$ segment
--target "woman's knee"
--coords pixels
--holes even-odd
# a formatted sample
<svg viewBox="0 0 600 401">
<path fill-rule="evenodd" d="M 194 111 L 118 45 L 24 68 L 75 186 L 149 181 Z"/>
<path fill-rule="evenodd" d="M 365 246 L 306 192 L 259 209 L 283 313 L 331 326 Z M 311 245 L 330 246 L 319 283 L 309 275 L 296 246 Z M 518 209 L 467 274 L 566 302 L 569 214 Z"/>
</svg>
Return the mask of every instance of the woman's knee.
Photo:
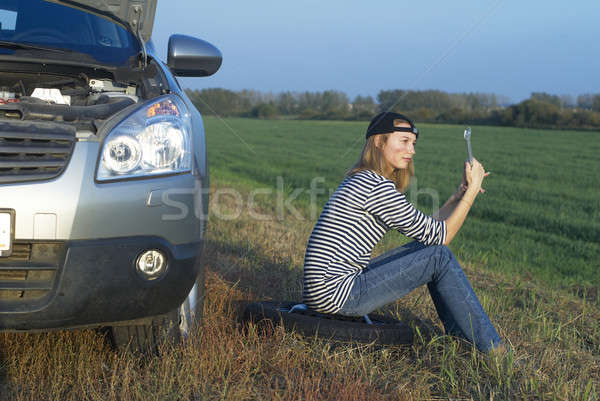
<svg viewBox="0 0 600 401">
<path fill-rule="evenodd" d="M 460 265 L 452 252 L 448 246 L 444 245 L 435 245 L 436 249 L 435 248 L 435 252 L 438 262 L 438 268 L 443 271 L 452 270 L 457 270 L 463 271 Z"/>
</svg>

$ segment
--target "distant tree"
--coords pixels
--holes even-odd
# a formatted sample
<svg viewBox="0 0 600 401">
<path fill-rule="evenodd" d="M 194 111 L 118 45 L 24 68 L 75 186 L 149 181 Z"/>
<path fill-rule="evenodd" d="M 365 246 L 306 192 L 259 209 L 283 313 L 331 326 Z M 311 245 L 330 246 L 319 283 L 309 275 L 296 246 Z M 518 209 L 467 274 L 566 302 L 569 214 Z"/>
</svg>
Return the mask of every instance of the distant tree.
<svg viewBox="0 0 600 401">
<path fill-rule="evenodd" d="M 392 109 L 397 109 L 397 105 L 400 100 L 406 95 L 407 91 L 401 90 L 383 90 L 378 93 L 377 97 L 377 101 L 379 105 L 378 111 L 382 112 L 387 111 L 392 111 Z"/>
<path fill-rule="evenodd" d="M 351 113 L 355 119 L 369 119 L 373 117 L 376 113 L 377 109 L 377 105 L 375 104 L 374 99 L 370 96 L 364 97 L 360 95 L 355 97 L 354 101 L 352 103 L 352 108 Z"/>
<path fill-rule="evenodd" d="M 276 106 L 272 103 L 260 103 L 252 108 L 249 114 L 250 117 L 262 119 L 270 119 L 274 118 L 278 116 L 278 110 Z"/>
<path fill-rule="evenodd" d="M 497 107 L 498 103 L 497 97 L 495 94 L 481 93 L 475 93 L 461 94 L 465 99 L 465 106 L 461 108 L 465 108 L 476 111 L 481 110 L 487 110 L 491 108 Z"/>
<path fill-rule="evenodd" d="M 517 111 L 515 106 L 510 106 L 505 108 L 499 109 L 495 109 L 491 112 L 489 117 L 487 123 L 493 125 L 508 126 L 512 126 L 516 125 L 516 117 Z"/>
<path fill-rule="evenodd" d="M 559 107 L 551 103 L 534 99 L 528 99 L 515 106 L 513 106 L 516 125 L 527 127 L 552 127 L 556 125 L 559 119 L 560 111 Z"/>
<path fill-rule="evenodd" d="M 398 105 L 397 107 L 403 110 L 430 109 L 436 112 L 439 112 L 451 109 L 453 105 L 449 94 L 445 92 L 434 90 L 427 90 L 425 91 L 408 91 L 404 97 L 398 100 Z"/>
<path fill-rule="evenodd" d="M 504 95 L 495 95 L 497 104 L 496 103 L 496 107 L 506 107 L 510 105 L 511 105 L 512 102 L 510 98 Z"/>
<path fill-rule="evenodd" d="M 243 103 L 241 96 L 237 93 L 230 90 L 219 88 L 201 89 L 200 90 L 188 91 L 188 94 L 193 103 L 202 114 L 209 115 L 215 115 L 226 116 L 237 115 L 247 111 L 247 109 Z"/>
<path fill-rule="evenodd" d="M 566 94 L 562 94 L 564 95 L 560 95 L 560 100 L 562 109 L 563 108 L 574 108 L 576 104 L 575 100 L 574 100 L 573 96 Z"/>
<path fill-rule="evenodd" d="M 238 92 L 237 93 L 240 99 L 239 101 L 241 110 L 248 110 L 257 105 L 264 103 L 271 103 L 275 101 L 275 96 L 271 93 L 266 93 L 254 90 L 249 90 L 245 89 Z"/>
<path fill-rule="evenodd" d="M 592 109 L 594 95 L 590 94 L 582 94 L 584 95 L 579 95 L 577 98 L 577 107 L 581 109 Z"/>
<path fill-rule="evenodd" d="M 321 95 L 321 101 L 320 109 L 324 112 L 344 112 L 349 110 L 349 100 L 346 94 L 342 92 L 333 90 L 326 90 Z"/>
<path fill-rule="evenodd" d="M 299 108 L 297 96 L 295 96 L 292 92 L 286 91 L 288 92 L 283 92 L 278 95 L 275 102 L 278 108 L 280 113 L 286 115 L 290 115 L 297 114 Z"/>
<path fill-rule="evenodd" d="M 600 112 L 600 94 L 598 94 L 594 96 L 592 100 L 592 105 L 591 107 L 593 111 Z"/>
<path fill-rule="evenodd" d="M 549 103 L 559 108 L 561 107 L 561 100 L 559 96 L 553 95 L 543 92 L 533 92 L 530 97 L 530 99 L 542 102 Z"/>
<path fill-rule="evenodd" d="M 298 103 L 298 112 L 302 113 L 307 110 L 318 110 L 321 105 L 321 96 L 319 92 L 315 93 L 306 91 L 297 95 Z"/>
<path fill-rule="evenodd" d="M 466 101 L 465 107 L 462 108 L 468 108 L 472 110 L 477 110 L 485 108 L 487 108 L 487 97 L 482 96 L 482 94 L 474 93 L 470 93 L 464 96 Z"/>
<path fill-rule="evenodd" d="M 304 92 L 294 96 L 297 100 L 297 110 L 301 118 L 336 119 L 348 119 L 351 106 L 348 99 L 347 95 L 343 92 L 332 90 L 321 92 Z"/>
<path fill-rule="evenodd" d="M 580 110 L 573 112 L 571 120 L 569 123 L 569 128 L 589 128 L 596 129 L 600 128 L 600 113 L 595 112 L 588 110 Z"/>
<path fill-rule="evenodd" d="M 418 122 L 435 121 L 437 113 L 428 108 L 423 107 L 423 108 L 414 109 L 409 112 L 409 117 L 416 122 Z"/>
</svg>

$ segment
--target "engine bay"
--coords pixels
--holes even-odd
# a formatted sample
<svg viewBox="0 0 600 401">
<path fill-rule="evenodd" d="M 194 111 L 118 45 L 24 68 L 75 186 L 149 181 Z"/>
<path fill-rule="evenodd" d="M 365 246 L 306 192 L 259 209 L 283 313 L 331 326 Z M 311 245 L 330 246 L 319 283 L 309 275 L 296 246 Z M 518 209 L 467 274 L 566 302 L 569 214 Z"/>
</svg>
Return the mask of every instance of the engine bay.
<svg viewBox="0 0 600 401">
<path fill-rule="evenodd" d="M 109 71 L 88 69 L 83 73 L 81 68 L 72 67 L 61 71 L 35 72 L 13 72 L 19 67 L 6 71 L 7 63 L 0 64 L 0 119 L 35 121 L 51 121 L 73 125 L 78 129 L 95 132 L 103 122 L 126 107 L 154 97 L 166 92 L 164 81 L 155 68 L 149 68 L 138 75 L 138 79 L 117 80 Z"/>
</svg>

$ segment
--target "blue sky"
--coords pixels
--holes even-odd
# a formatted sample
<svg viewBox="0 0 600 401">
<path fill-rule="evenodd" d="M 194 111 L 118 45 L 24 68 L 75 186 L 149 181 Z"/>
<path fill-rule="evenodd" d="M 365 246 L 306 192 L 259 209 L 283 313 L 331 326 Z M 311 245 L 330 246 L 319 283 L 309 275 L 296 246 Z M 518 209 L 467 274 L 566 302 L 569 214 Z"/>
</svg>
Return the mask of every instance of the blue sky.
<svg viewBox="0 0 600 401">
<path fill-rule="evenodd" d="M 346 92 L 351 98 L 357 95 L 376 95 L 381 89 L 438 89 L 451 92 L 491 92 L 506 96 L 513 101 L 521 101 L 534 91 L 574 95 L 600 92 L 600 1 L 583 0 L 571 2 L 549 0 L 509 1 L 488 0 L 420 1 L 367 1 L 339 0 L 271 1 L 159 0 L 152 39 L 159 53 L 165 59 L 169 34 L 175 33 L 191 35 L 210 41 L 222 51 L 224 59 L 221 69 L 213 77 L 182 79 L 183 85 L 190 88 L 222 87 L 234 90 L 253 89 L 266 92 L 339 90 Z"/>
</svg>

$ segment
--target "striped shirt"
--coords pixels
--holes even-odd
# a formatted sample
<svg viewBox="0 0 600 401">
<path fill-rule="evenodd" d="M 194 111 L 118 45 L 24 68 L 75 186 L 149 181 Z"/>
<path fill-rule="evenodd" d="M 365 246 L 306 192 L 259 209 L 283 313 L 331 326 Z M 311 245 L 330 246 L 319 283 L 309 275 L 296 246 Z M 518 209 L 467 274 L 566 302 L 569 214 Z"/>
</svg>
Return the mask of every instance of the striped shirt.
<svg viewBox="0 0 600 401">
<path fill-rule="evenodd" d="M 388 230 L 394 229 L 427 245 L 443 244 L 446 236 L 446 223 L 425 215 L 407 201 L 405 195 L 397 191 L 392 181 L 370 170 L 363 170 L 345 179 L 327 202 L 309 238 L 304 261 L 304 280 L 303 299 L 309 308 L 326 313 L 335 313 L 340 310 L 347 298 L 355 280 L 370 261 L 373 248 Z"/>
</svg>

